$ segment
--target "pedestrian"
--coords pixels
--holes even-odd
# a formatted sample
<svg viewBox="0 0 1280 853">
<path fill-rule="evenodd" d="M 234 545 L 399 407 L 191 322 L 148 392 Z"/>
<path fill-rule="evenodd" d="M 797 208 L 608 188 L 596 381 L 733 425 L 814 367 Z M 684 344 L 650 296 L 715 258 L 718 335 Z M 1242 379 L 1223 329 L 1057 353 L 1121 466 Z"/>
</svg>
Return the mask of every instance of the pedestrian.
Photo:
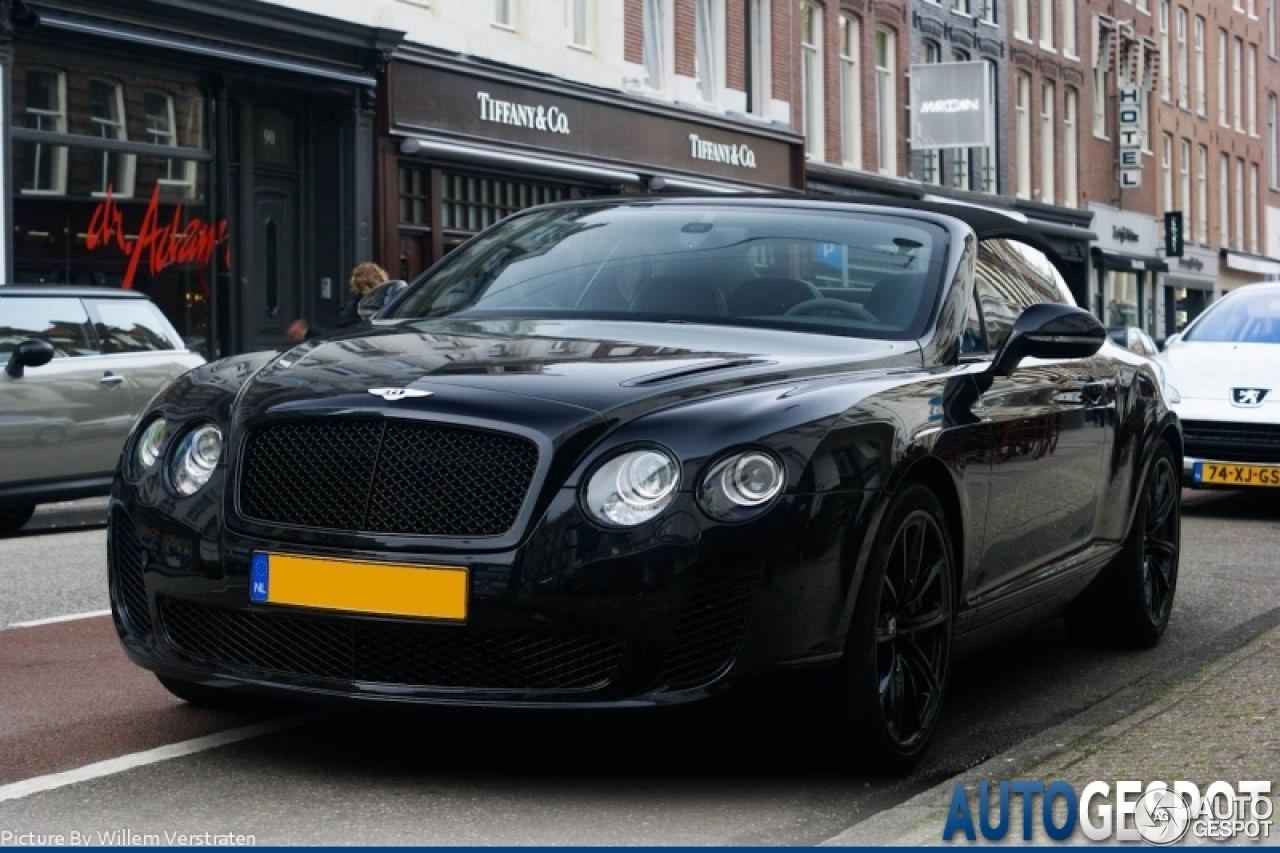
<svg viewBox="0 0 1280 853">
<path fill-rule="evenodd" d="M 340 312 L 336 328 L 344 328 L 358 324 L 360 320 L 358 309 L 361 299 L 376 287 L 388 281 L 389 277 L 385 270 L 374 262 L 363 262 L 354 268 L 349 281 L 350 289 L 348 298 Z M 300 318 L 293 321 L 289 326 L 287 332 L 289 340 L 293 343 L 299 343 L 308 338 L 322 334 L 321 330 L 312 328 L 307 320 Z"/>
</svg>

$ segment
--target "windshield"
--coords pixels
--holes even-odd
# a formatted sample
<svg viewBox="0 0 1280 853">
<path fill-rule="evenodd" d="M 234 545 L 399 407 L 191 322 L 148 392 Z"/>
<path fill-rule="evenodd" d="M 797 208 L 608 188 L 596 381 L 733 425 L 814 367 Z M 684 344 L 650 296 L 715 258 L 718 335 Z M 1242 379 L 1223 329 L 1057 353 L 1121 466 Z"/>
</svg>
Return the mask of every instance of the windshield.
<svg viewBox="0 0 1280 853">
<path fill-rule="evenodd" d="M 1206 342 L 1254 343 L 1280 343 L 1280 293 L 1273 289 L 1252 291 L 1239 291 L 1211 307 L 1186 333 L 1184 340 Z"/>
<path fill-rule="evenodd" d="M 389 319 L 440 317 L 564 317 L 743 325 L 838 335 L 904 340 L 919 337 L 927 324 L 946 258 L 946 233 L 940 226 L 903 216 L 708 204 L 596 203 L 536 211 L 509 219 L 456 252 L 430 277 L 417 283 L 390 312 Z"/>
</svg>

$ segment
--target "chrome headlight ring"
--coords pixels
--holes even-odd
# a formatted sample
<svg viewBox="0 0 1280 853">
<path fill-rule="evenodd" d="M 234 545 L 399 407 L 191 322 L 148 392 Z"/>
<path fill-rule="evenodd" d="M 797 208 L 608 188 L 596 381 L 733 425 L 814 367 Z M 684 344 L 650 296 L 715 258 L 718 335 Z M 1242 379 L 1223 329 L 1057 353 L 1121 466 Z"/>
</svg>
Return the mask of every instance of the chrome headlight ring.
<svg viewBox="0 0 1280 853">
<path fill-rule="evenodd" d="M 658 517 L 674 500 L 680 484 L 680 466 L 675 456 L 655 446 L 625 450 L 614 455 L 598 466 L 587 481 L 582 496 L 583 504 L 590 515 L 600 523 L 614 527 L 634 527 Z"/>
<path fill-rule="evenodd" d="M 785 486 L 785 467 L 772 453 L 757 449 L 750 449 L 732 453 L 712 465 L 701 478 L 697 492 L 697 502 L 704 512 L 717 521 L 732 522 L 745 521 L 764 511 L 782 492 Z"/>
<path fill-rule="evenodd" d="M 222 432 L 212 423 L 204 423 L 186 432 L 171 453 L 169 461 L 169 481 L 172 488 L 179 495 L 187 497 L 195 494 L 206 485 L 221 459 L 223 444 Z"/>
</svg>

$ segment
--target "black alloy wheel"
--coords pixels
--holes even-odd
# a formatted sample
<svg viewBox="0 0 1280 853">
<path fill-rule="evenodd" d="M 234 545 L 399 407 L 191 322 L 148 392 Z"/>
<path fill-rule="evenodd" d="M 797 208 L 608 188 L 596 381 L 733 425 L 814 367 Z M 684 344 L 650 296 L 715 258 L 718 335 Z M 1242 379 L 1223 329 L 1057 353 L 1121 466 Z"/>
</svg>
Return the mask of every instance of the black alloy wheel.
<svg viewBox="0 0 1280 853">
<path fill-rule="evenodd" d="M 35 506 L 31 505 L 0 507 L 0 535 L 5 535 L 15 533 L 27 524 L 34 514 Z"/>
<path fill-rule="evenodd" d="M 1066 625 L 1073 635 L 1084 641 L 1109 640 L 1134 648 L 1150 648 L 1158 643 L 1170 620 L 1177 584 L 1180 557 L 1181 485 L 1177 461 L 1169 445 L 1161 441 L 1149 463 L 1130 530 L 1120 552 L 1066 611 Z"/>
<path fill-rule="evenodd" d="M 1167 626 L 1173 602 L 1178 567 L 1180 539 L 1180 486 L 1170 458 L 1161 454 L 1155 459 L 1143 496 L 1145 507 L 1142 574 L 1143 578 L 1143 598 L 1151 625 Z"/>
<path fill-rule="evenodd" d="M 899 771 L 908 768 L 923 753 L 936 728 L 950 673 L 954 606 L 955 557 L 942 508 L 932 492 L 917 484 L 903 490 L 888 510 L 873 560 L 863 580 L 846 649 L 841 709 L 844 742 L 863 769 Z"/>
</svg>

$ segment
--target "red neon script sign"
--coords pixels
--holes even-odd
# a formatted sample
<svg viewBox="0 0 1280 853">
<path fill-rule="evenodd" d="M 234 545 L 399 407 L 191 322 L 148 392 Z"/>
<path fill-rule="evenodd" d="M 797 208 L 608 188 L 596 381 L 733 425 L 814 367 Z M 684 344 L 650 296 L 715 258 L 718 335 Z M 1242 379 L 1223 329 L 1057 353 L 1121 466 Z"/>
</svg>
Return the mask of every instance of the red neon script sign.
<svg viewBox="0 0 1280 853">
<path fill-rule="evenodd" d="M 106 196 L 92 213 L 86 238 L 86 248 L 91 251 L 113 242 L 129 260 L 122 287 L 131 290 L 142 256 L 147 255 L 147 269 L 153 277 L 172 265 L 194 263 L 208 265 L 219 245 L 223 247 L 224 263 L 230 267 L 231 259 L 227 219 L 222 219 L 215 225 L 194 217 L 182 224 L 183 207 L 181 203 L 175 205 L 172 216 L 168 222 L 160 222 L 160 186 L 156 184 L 136 236 L 133 240 L 127 238 L 122 213 L 113 196 L 112 187 L 108 186 Z"/>
</svg>

